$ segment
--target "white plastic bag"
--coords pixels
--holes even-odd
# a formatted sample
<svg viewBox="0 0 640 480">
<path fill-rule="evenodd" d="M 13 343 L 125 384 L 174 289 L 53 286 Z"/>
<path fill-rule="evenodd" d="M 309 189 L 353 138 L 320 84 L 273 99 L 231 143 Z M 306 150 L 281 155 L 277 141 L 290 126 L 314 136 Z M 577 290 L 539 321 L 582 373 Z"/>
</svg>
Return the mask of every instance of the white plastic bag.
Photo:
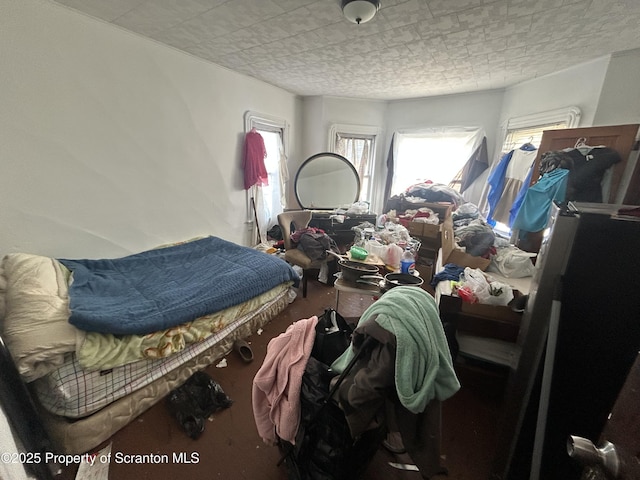
<svg viewBox="0 0 640 480">
<path fill-rule="evenodd" d="M 483 273 L 480 269 L 473 269 L 467 266 L 464 270 L 464 285 L 473 293 L 480 303 L 484 303 L 483 300 L 489 296 L 489 283 Z"/>
<path fill-rule="evenodd" d="M 400 262 L 403 252 L 402 248 L 395 244 L 391 244 L 388 249 L 386 253 L 386 258 L 385 263 L 390 266 L 396 270 L 398 270 L 400 266 Z"/>
<path fill-rule="evenodd" d="M 491 262 L 487 270 L 499 273 L 507 278 L 521 278 L 531 276 L 535 273 L 535 267 L 530 259 L 538 254 L 526 252 L 512 245 L 509 246 L 498 248 L 496 254 L 491 258 Z"/>
<path fill-rule="evenodd" d="M 489 296 L 483 301 L 481 303 L 500 306 L 505 306 L 509 304 L 514 297 L 513 290 L 511 286 L 500 282 L 491 282 L 489 285 Z"/>
<path fill-rule="evenodd" d="M 484 304 L 503 306 L 507 305 L 514 297 L 512 287 L 506 284 L 498 282 L 489 282 L 482 271 L 479 269 L 472 269 L 468 266 L 464 270 L 464 285 L 470 289 L 477 299 L 479 303 Z"/>
<path fill-rule="evenodd" d="M 369 212 L 369 205 L 367 202 L 359 201 L 349 206 L 346 212 L 348 214 L 365 214 Z"/>
</svg>

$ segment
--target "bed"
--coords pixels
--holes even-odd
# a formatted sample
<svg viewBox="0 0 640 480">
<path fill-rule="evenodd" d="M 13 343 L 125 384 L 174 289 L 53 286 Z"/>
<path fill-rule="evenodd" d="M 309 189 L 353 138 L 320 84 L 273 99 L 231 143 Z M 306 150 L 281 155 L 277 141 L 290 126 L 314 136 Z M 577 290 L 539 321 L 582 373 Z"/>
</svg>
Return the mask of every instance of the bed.
<svg viewBox="0 0 640 480">
<path fill-rule="evenodd" d="M 63 453 L 82 453 L 96 447 L 195 373 L 220 359 L 231 349 L 234 341 L 254 333 L 288 305 L 293 297 L 291 287 L 299 284 L 298 274 L 285 262 L 274 256 L 215 237 L 205 237 L 114 259 L 58 259 L 23 253 L 7 254 L 0 265 L 0 311 L 2 337 L 23 380 L 28 383 L 54 448 Z"/>
</svg>

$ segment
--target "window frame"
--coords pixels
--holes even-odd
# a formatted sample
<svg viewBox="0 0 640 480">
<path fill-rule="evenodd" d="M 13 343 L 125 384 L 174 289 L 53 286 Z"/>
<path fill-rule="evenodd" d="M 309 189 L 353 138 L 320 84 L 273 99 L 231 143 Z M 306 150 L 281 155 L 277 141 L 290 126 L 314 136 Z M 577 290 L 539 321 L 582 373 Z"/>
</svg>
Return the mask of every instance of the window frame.
<svg viewBox="0 0 640 480">
<path fill-rule="evenodd" d="M 283 118 L 257 112 L 253 111 L 247 111 L 244 116 L 245 130 L 245 134 L 249 132 L 253 128 L 277 132 L 282 132 L 283 151 L 286 158 L 288 158 L 290 127 L 289 123 Z"/>
<path fill-rule="evenodd" d="M 377 154 L 377 144 L 382 131 L 381 127 L 363 125 L 349 124 L 336 124 L 331 124 L 329 130 L 327 151 L 333 153 L 337 153 L 337 143 L 340 137 L 358 139 L 371 140 L 371 148 L 366 176 L 368 180 L 360 178 L 360 185 L 367 185 L 367 192 L 361 192 L 359 197 L 370 204 L 372 203 L 373 187 Z"/>
<path fill-rule="evenodd" d="M 245 135 L 253 129 L 267 131 L 281 134 L 282 138 L 282 147 L 285 162 L 288 161 L 289 140 L 290 132 L 290 125 L 286 119 L 279 117 L 254 111 L 246 111 L 244 115 L 244 123 Z M 252 199 L 254 198 L 254 193 L 255 187 L 246 191 L 246 218 L 245 223 L 254 236 L 257 238 L 255 220 L 253 213 Z M 288 177 L 281 182 L 284 186 L 288 180 Z M 288 195 L 285 188 L 283 195 L 288 199 Z M 266 235 L 266 232 L 260 231 L 261 235 Z M 285 203 L 283 210 L 287 207 Z"/>
<path fill-rule="evenodd" d="M 505 153 L 506 143 L 512 132 L 520 130 L 544 130 L 545 127 L 562 123 L 566 123 L 566 128 L 574 128 L 578 126 L 581 116 L 581 110 L 576 106 L 567 107 L 520 116 L 510 118 L 502 124 L 502 139 L 498 159 Z M 511 149 L 506 149 L 507 152 Z"/>
</svg>

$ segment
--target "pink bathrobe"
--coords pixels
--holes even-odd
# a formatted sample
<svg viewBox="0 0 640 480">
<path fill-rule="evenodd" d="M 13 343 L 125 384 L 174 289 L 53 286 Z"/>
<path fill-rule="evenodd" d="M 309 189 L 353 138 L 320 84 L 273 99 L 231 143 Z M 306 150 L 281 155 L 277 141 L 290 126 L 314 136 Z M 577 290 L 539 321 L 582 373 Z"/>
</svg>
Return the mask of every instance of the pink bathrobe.
<svg viewBox="0 0 640 480">
<path fill-rule="evenodd" d="M 318 321 L 317 315 L 307 319 L 299 320 L 288 327 L 286 331 L 273 339 L 268 344 L 265 358 L 253 381 L 252 398 L 254 417 L 258 432 L 263 441 L 269 445 L 275 445 L 278 437 L 291 443 L 295 443 L 295 439 L 300 419 L 300 394 L 303 374 L 315 340 L 315 328 Z"/>
</svg>

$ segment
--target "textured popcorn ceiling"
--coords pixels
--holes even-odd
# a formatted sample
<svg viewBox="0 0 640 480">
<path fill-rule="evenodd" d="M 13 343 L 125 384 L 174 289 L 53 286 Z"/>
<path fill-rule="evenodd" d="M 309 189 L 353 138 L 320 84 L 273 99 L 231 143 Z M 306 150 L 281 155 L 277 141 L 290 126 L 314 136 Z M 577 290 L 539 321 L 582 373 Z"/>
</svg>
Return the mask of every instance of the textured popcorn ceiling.
<svg viewBox="0 0 640 480">
<path fill-rule="evenodd" d="M 500 88 L 550 73 L 612 53 L 640 47 L 640 0 L 381 0 L 382 7 L 371 22 L 360 25 L 349 23 L 342 15 L 339 0 L 56 0 L 61 4 L 233 70 L 259 79 L 300 95 L 328 95 L 377 99 L 401 99 Z"/>
</svg>

